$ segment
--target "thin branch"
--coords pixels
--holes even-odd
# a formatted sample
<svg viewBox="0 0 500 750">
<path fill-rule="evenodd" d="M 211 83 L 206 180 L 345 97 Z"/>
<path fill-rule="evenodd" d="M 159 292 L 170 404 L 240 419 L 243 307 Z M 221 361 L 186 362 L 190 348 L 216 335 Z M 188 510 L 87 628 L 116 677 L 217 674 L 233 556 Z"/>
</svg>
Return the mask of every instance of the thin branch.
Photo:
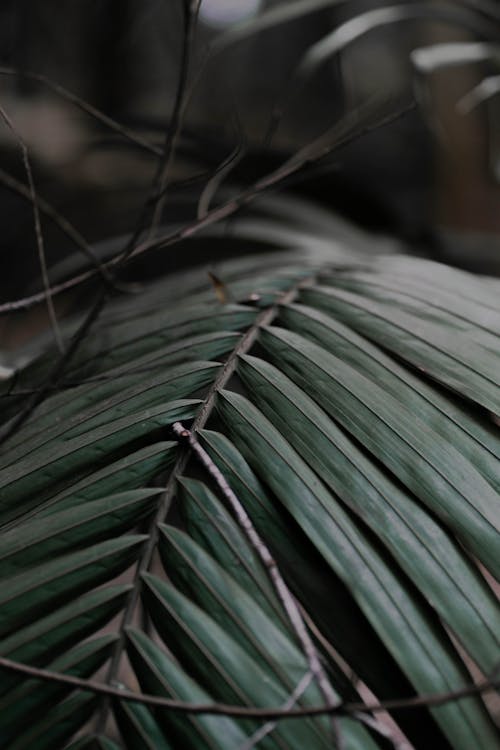
<svg viewBox="0 0 500 750">
<path fill-rule="evenodd" d="M 183 36 L 181 64 L 173 110 L 164 145 L 162 158 L 160 162 L 156 181 L 154 186 L 157 194 L 150 228 L 149 236 L 153 235 L 160 221 L 163 210 L 166 190 L 168 186 L 169 171 L 175 152 L 176 143 L 181 131 L 186 107 L 188 102 L 187 91 L 188 76 L 194 41 L 199 9 L 201 4 L 201 0 L 183 0 L 184 6 L 184 14 L 185 32 Z"/>
<path fill-rule="evenodd" d="M 199 198 L 197 210 L 197 219 L 202 219 L 208 214 L 211 202 L 224 179 L 228 176 L 233 169 L 239 164 L 246 154 L 246 149 L 242 144 L 238 144 L 233 150 L 220 166 L 220 167 L 206 184 Z"/>
<path fill-rule="evenodd" d="M 121 267 L 128 261 L 151 250 L 165 248 L 197 234 L 203 229 L 234 214 L 242 207 L 248 205 L 268 189 L 274 189 L 285 178 L 297 172 L 312 160 L 319 159 L 336 149 L 345 146 L 363 135 L 399 118 L 416 105 L 412 104 L 403 109 L 384 116 L 373 121 L 373 109 L 369 110 L 370 117 L 368 121 L 357 122 L 358 128 L 353 127 L 353 120 L 359 120 L 361 113 L 365 113 L 366 105 L 351 113 L 333 128 L 289 160 L 283 165 L 225 204 L 210 211 L 204 218 L 170 234 L 142 244 L 134 248 L 132 242 L 128 242 L 126 250 L 105 264 L 106 268 Z M 62 377 L 65 367 L 78 349 L 81 342 L 90 329 L 106 302 L 109 291 L 105 290 L 75 335 L 68 351 L 54 369 L 38 396 L 33 399 L 11 424 L 0 438 L 0 445 L 4 442 L 29 418 L 51 389 Z M 94 276 L 96 271 L 88 271 L 79 275 L 80 282 L 71 279 L 59 286 L 66 289 Z M 6 304 L 11 310 L 13 304 L 19 305 L 19 301 Z M 333 142 L 325 141 L 327 133 Z"/>
<path fill-rule="evenodd" d="M 26 406 L 10 423 L 0 436 L 0 445 L 6 442 L 32 415 L 37 408 L 54 389 L 63 377 L 67 365 L 71 360 L 88 332 L 104 307 L 111 293 L 110 287 L 105 287 L 90 311 L 74 335 L 68 347 L 64 353 L 56 362 L 42 387 L 28 402 Z"/>
<path fill-rule="evenodd" d="M 263 739 L 274 731 L 278 724 L 277 719 L 266 723 L 261 727 L 238 748 L 238 750 L 253 750 Z M 297 702 L 308 687 L 313 677 L 312 673 L 308 670 L 304 675 L 288 699 L 283 705 L 283 710 L 289 710 L 294 707 Z"/>
<path fill-rule="evenodd" d="M 0 436 L 0 445 L 9 439 L 31 416 L 62 378 L 67 366 L 73 358 L 104 308 L 111 294 L 111 287 L 107 284 L 102 290 L 73 337 L 67 350 L 55 364 L 39 393 L 32 397 L 26 406 L 11 423 L 9 427 Z M 132 254 L 135 245 L 144 230 L 146 224 L 151 197 L 145 203 L 135 230 L 123 250 L 114 257 L 111 262 L 104 264 L 105 269 L 113 269 L 112 278 Z M 156 179 L 164 174 L 165 169 L 170 160 L 171 148 L 160 153 Z M 200 0 L 184 0 L 190 4 L 185 6 L 188 20 L 196 16 Z M 171 130 L 175 134 L 180 124 L 180 119 L 178 123 L 172 123 L 167 134 L 167 143 L 168 145 Z M 88 273 L 87 279 L 94 276 L 96 271 Z M 157 198 L 155 196 L 152 202 L 155 206 Z"/>
<path fill-rule="evenodd" d="M 108 265 L 121 267 L 133 254 L 139 240 L 145 231 L 152 214 L 149 236 L 150 237 L 155 223 L 156 210 L 163 198 L 168 185 L 167 178 L 168 169 L 171 165 L 175 145 L 182 126 L 182 120 L 185 98 L 185 92 L 194 32 L 196 24 L 198 10 L 201 0 L 183 0 L 185 32 L 183 36 L 180 78 L 177 90 L 173 113 L 166 132 L 164 147 L 158 160 L 156 169 L 151 184 L 148 195 L 142 206 L 135 228 L 122 251 L 109 261 Z"/>
<path fill-rule="evenodd" d="M 391 732 L 390 728 L 386 723 L 382 723 L 365 712 L 359 712 L 355 714 L 355 718 L 366 725 L 389 741 L 396 750 L 414 750 L 413 746 L 406 741 L 403 743 Z M 347 675 L 348 666 L 337 653 L 331 644 L 319 629 L 308 613 L 306 609 L 299 604 L 303 618 L 314 636 L 328 655 L 334 664 L 339 664 L 340 660 L 343 664 L 341 666 L 343 673 Z M 350 680 L 352 683 L 352 676 Z"/>
<path fill-rule="evenodd" d="M 238 110 L 236 99 L 232 88 L 230 92 L 232 119 L 237 145 L 225 160 L 221 163 L 220 167 L 206 184 L 200 195 L 198 202 L 196 215 L 198 219 L 204 218 L 210 210 L 210 204 L 223 181 L 240 162 L 245 156 L 248 150 L 247 140 Z"/>
<path fill-rule="evenodd" d="M 220 715 L 237 718 L 247 718 L 260 720 L 271 719 L 288 719 L 323 716 L 324 715 L 353 716 L 362 711 L 373 713 L 400 710 L 412 710 L 424 708 L 434 708 L 463 699 L 496 691 L 500 688 L 500 681 L 495 670 L 495 677 L 448 692 L 422 695 L 407 699 L 397 699 L 366 704 L 359 702 L 349 702 L 313 707 L 285 709 L 281 707 L 271 708 L 248 707 L 221 703 L 193 703 L 160 697 L 144 693 L 137 693 L 125 688 L 115 688 L 97 681 L 79 678 L 74 676 L 31 666 L 0 656 L 0 669 L 53 683 L 64 684 L 76 689 L 107 696 L 125 701 L 171 710 L 179 713 L 195 715 L 200 714 Z"/>
<path fill-rule="evenodd" d="M 136 246 L 128 256 L 126 261 L 130 261 L 147 252 L 172 246 L 182 241 L 197 235 L 204 229 L 234 214 L 243 207 L 249 205 L 267 191 L 278 187 L 284 180 L 297 173 L 314 161 L 310 153 L 305 155 L 302 150 L 303 156 L 301 160 L 294 158 L 264 178 L 260 179 L 247 189 L 225 203 L 211 210 L 202 219 L 197 219 L 184 227 L 150 241 L 144 242 Z M 320 152 L 316 157 L 318 161 L 325 156 L 348 145 L 359 138 L 379 128 L 387 125 L 399 119 L 416 107 L 414 102 L 409 105 L 379 119 L 375 122 L 360 126 L 352 132 L 348 132 L 335 143 L 323 144 Z M 81 273 L 51 288 L 53 296 L 86 282 L 95 276 L 95 271 L 90 270 Z M 29 307 L 43 300 L 43 293 L 39 293 L 0 305 L 0 314 Z M 119 257 L 102 264 L 107 268 L 111 268 L 118 263 Z"/>
<path fill-rule="evenodd" d="M 24 71 L 4 66 L 0 66 L 0 75 L 30 80 L 40 83 L 52 91 L 65 100 L 69 102 L 109 129 L 119 134 L 136 145 L 149 152 L 157 156 L 161 156 L 163 152 L 161 148 L 151 143 L 131 129 L 114 120 L 75 94 L 69 91 L 62 86 L 43 75 L 28 71 Z"/>
<path fill-rule="evenodd" d="M 27 146 L 2 106 L 0 106 L 0 116 L 8 127 L 21 150 L 22 159 L 28 181 L 30 198 L 32 204 L 35 233 L 38 255 L 44 289 L 44 293 L 49 317 L 55 340 L 60 353 L 64 352 L 64 346 L 57 319 L 50 289 L 50 283 L 46 261 L 43 237 L 41 226 L 39 211 L 34 182 Z"/>
<path fill-rule="evenodd" d="M 340 122 L 279 167 L 230 200 L 208 212 L 206 216 L 174 232 L 137 246 L 130 255 L 131 259 L 153 250 L 166 248 L 196 235 L 204 229 L 234 214 L 240 209 L 250 204 L 265 192 L 279 186 L 284 179 L 298 172 L 312 162 L 316 162 L 335 151 L 345 147 L 361 137 L 400 118 L 415 108 L 415 101 L 396 111 L 369 122 L 359 122 L 361 115 L 366 115 L 366 105 L 360 107 L 354 112 L 349 114 Z M 368 114 L 373 114 L 371 107 Z"/>
<path fill-rule="evenodd" d="M 194 432 L 186 429 L 180 422 L 175 422 L 172 429 L 179 439 L 186 439 L 192 451 L 216 483 L 221 493 L 232 509 L 240 526 L 263 564 L 287 615 L 291 625 L 306 657 L 311 672 L 327 705 L 331 705 L 338 701 L 337 695 L 333 689 L 321 662 L 320 657 L 303 619 L 297 603 L 283 577 L 279 568 L 270 551 L 258 533 L 246 511 L 220 470 L 199 442 Z M 335 747 L 340 746 L 338 727 L 334 725 Z"/>
<path fill-rule="evenodd" d="M 54 223 L 92 263 L 105 281 L 111 283 L 111 278 L 105 267 L 86 240 L 76 228 L 47 201 L 38 194 L 35 197 L 37 208 L 42 213 Z M 33 196 L 30 189 L 11 175 L 0 168 L 0 184 L 32 203 L 33 203 Z"/>
</svg>

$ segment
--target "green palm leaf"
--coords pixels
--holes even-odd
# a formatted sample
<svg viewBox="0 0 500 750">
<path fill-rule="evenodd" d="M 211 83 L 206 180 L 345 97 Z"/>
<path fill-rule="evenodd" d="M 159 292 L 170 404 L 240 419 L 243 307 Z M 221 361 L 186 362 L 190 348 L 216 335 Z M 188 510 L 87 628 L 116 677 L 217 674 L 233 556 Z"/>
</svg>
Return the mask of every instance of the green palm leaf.
<svg viewBox="0 0 500 750">
<path fill-rule="evenodd" d="M 113 301 L 72 362 L 60 391 L 51 394 L 7 442 L 0 463 L 0 578 L 0 656 L 63 675 L 94 679 L 109 687 L 123 686 L 162 698 L 198 703 L 221 701 L 247 707 L 320 706 L 324 701 L 301 646 L 263 562 L 229 509 L 221 476 L 237 497 L 277 564 L 300 608 L 337 700 L 363 702 L 351 672 L 381 700 L 457 690 L 470 684 L 469 665 L 490 674 L 500 659 L 500 608 L 478 562 L 492 575 L 498 575 L 499 438 L 487 410 L 498 414 L 499 307 L 494 283 L 417 259 L 348 257 L 343 249 L 324 260 L 324 238 L 317 257 L 306 258 L 300 251 L 231 262 L 217 270 L 232 302 L 218 302 L 202 269 L 157 282 L 137 298 Z M 0 748 L 204 748 L 233 750 L 244 746 L 265 721 L 256 718 L 184 713 L 123 700 L 116 696 L 2 670 Z M 492 719 L 479 695 L 390 714 L 417 750 L 429 747 L 490 750 L 500 747 Z M 264 748 L 332 747 L 331 721 L 324 717 L 283 719 L 267 727 L 259 743 Z M 50 345 L 3 387 L 6 425 L 22 407 L 25 389 L 39 389 L 55 357 Z M 366 728 L 359 713 L 339 718 L 336 726 L 349 750 L 386 747 L 375 730 Z M 212 476 L 186 445 L 180 445 L 171 426 L 180 421 L 209 455 Z M 261 236 L 267 219 L 243 230 Z"/>
</svg>

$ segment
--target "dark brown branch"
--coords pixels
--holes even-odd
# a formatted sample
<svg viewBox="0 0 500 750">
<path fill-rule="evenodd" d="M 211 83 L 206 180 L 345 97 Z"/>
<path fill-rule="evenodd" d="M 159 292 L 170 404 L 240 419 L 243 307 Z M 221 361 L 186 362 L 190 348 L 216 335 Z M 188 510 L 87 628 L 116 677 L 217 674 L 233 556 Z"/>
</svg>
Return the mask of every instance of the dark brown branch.
<svg viewBox="0 0 500 750">
<path fill-rule="evenodd" d="M 260 536 L 246 511 L 222 473 L 199 442 L 194 431 L 186 430 L 180 421 L 173 424 L 173 431 L 179 439 L 185 439 L 195 455 L 215 482 L 221 493 L 231 508 L 240 526 L 252 547 L 259 557 L 280 601 L 307 660 L 310 672 L 314 678 L 326 703 L 331 705 L 337 701 L 337 696 L 331 685 L 323 666 L 319 655 L 301 613 L 298 605 L 283 577 L 280 570 L 269 549 Z M 335 726 L 335 747 L 339 746 L 338 727 Z"/>
<path fill-rule="evenodd" d="M 115 688 L 93 680 L 89 680 L 30 666 L 4 657 L 0 657 L 0 669 L 49 682 L 67 685 L 76 689 L 107 696 L 129 702 L 133 702 L 192 715 L 201 714 L 222 715 L 235 718 L 274 719 L 284 719 L 314 717 L 325 715 L 352 716 L 360 712 L 368 712 L 375 713 L 399 710 L 413 710 L 421 708 L 434 708 L 466 698 L 493 692 L 500 688 L 500 681 L 498 676 L 448 692 L 422 695 L 407 699 L 396 699 L 367 704 L 360 702 L 347 702 L 315 707 L 285 709 L 281 707 L 273 708 L 248 707 L 219 703 L 192 703 L 145 694 L 140 694 L 127 689 Z"/>
<path fill-rule="evenodd" d="M 104 307 L 109 297 L 111 292 L 109 287 L 105 287 L 90 311 L 74 335 L 65 352 L 56 362 L 45 382 L 38 392 L 29 400 L 26 406 L 12 421 L 0 437 L 0 445 L 6 442 L 31 416 L 37 408 L 58 385 L 64 374 L 67 365 L 71 360 L 88 332 Z"/>
<path fill-rule="evenodd" d="M 376 122 L 362 125 L 330 144 L 322 143 L 319 152 L 313 157 L 311 149 L 307 154 L 302 150 L 302 159 L 294 157 L 281 167 L 255 183 L 249 188 L 225 203 L 211 210 L 203 217 L 178 230 L 138 245 L 131 252 L 127 260 L 131 260 L 153 250 L 166 248 L 197 235 L 204 229 L 234 214 L 243 207 L 250 204 L 268 190 L 274 189 L 291 176 L 298 173 L 312 162 L 320 159 L 348 145 L 359 138 L 402 117 L 415 107 L 414 102 L 395 112 L 377 119 Z M 96 272 L 91 270 L 81 273 L 51 288 L 53 296 L 77 286 L 94 277 Z M 0 314 L 29 307 L 43 300 L 43 294 L 37 294 L 0 305 Z M 120 260 L 115 258 L 103 265 L 107 268 L 112 268 Z M 328 131 L 331 136 L 333 129 Z"/>
<path fill-rule="evenodd" d="M 410 106 L 391 114 L 374 118 L 373 105 L 364 105 L 348 115 L 343 120 L 314 142 L 302 150 L 283 165 L 228 202 L 212 210 L 203 218 L 171 234 L 142 244 L 134 248 L 129 241 L 125 251 L 107 263 L 105 268 L 120 267 L 127 261 L 154 249 L 165 248 L 197 234 L 203 229 L 236 213 L 240 208 L 249 204 L 267 190 L 276 188 L 282 180 L 295 173 L 312 161 L 318 160 L 333 151 L 350 143 L 363 135 L 400 117 L 415 106 L 413 102 Z M 105 290 L 75 335 L 66 354 L 56 366 L 39 394 L 11 424 L 9 428 L 0 438 L 0 446 L 28 419 L 50 390 L 61 380 L 66 366 L 77 350 L 107 301 L 109 290 Z M 95 275 L 95 271 L 89 271 L 82 275 L 87 279 Z M 70 287 L 72 279 L 59 286 Z"/>
<path fill-rule="evenodd" d="M 185 31 L 183 40 L 180 70 L 173 110 L 165 141 L 162 158 L 160 162 L 154 187 L 156 193 L 153 205 L 154 209 L 150 229 L 150 236 L 152 235 L 160 222 L 164 204 L 165 194 L 168 184 L 170 167 L 175 154 L 175 147 L 182 128 L 185 110 L 188 102 L 187 93 L 187 87 L 190 63 L 193 47 L 198 16 L 201 0 L 184 0 L 184 15 Z"/>
<path fill-rule="evenodd" d="M 239 144 L 224 161 L 219 168 L 207 182 L 199 198 L 197 210 L 197 218 L 202 219 L 208 214 L 211 202 L 223 181 L 230 173 L 241 161 L 244 157 L 246 153 L 246 149 L 243 144 Z"/>
<path fill-rule="evenodd" d="M 102 263 L 91 247 L 77 229 L 47 201 L 38 194 L 35 197 L 36 204 L 40 212 L 53 222 L 93 264 L 106 282 L 111 282 L 110 276 Z M 32 203 L 33 197 L 30 190 L 21 182 L 0 168 L 0 183 L 9 190 L 13 192 Z"/>
<path fill-rule="evenodd" d="M 109 129 L 119 134 L 136 145 L 149 152 L 157 156 L 162 156 L 162 149 L 128 128 L 119 123 L 76 95 L 50 79 L 43 75 L 28 71 L 23 71 L 16 69 L 3 66 L 0 66 L 0 76 L 6 76 L 31 80 L 39 83 L 52 91 L 65 100 L 69 102 Z"/>
<path fill-rule="evenodd" d="M 4 109 L 0 105 L 0 115 L 16 140 L 21 151 L 23 165 L 25 170 L 28 182 L 30 199 L 32 205 L 35 235 L 41 273 L 47 310 L 55 341 L 61 353 L 64 351 L 64 347 L 56 315 L 51 292 L 45 253 L 44 242 L 33 175 L 27 146 Z"/>
<path fill-rule="evenodd" d="M 26 406 L 11 423 L 7 429 L 0 437 L 0 445 L 10 438 L 31 416 L 63 377 L 67 367 L 77 352 L 107 303 L 111 295 L 111 286 L 107 283 L 100 291 L 97 298 L 73 337 L 67 349 L 55 364 L 40 391 L 28 401 Z M 114 281 L 117 272 L 132 254 L 135 245 L 145 228 L 148 218 L 150 205 L 155 206 L 160 196 L 156 190 L 157 195 L 153 199 L 149 198 L 145 201 L 138 223 L 124 249 L 103 267 L 110 270 L 111 277 Z M 165 170 L 170 163 L 173 147 L 177 133 L 181 126 L 181 113 L 178 120 L 171 123 L 166 136 L 166 148 L 160 152 L 157 173 L 153 182 L 154 190 L 165 175 Z M 186 77 L 192 38 L 192 31 L 191 26 L 195 24 L 200 0 L 185 0 L 185 6 L 186 32 L 184 42 L 184 46 L 186 50 Z M 48 303 L 52 301 L 52 292 L 50 288 L 45 291 Z M 184 89 L 185 81 L 183 81 L 180 97 L 182 103 L 184 99 Z M 34 211 L 38 211 L 34 201 Z M 96 274 L 90 271 L 90 277 Z"/>
</svg>

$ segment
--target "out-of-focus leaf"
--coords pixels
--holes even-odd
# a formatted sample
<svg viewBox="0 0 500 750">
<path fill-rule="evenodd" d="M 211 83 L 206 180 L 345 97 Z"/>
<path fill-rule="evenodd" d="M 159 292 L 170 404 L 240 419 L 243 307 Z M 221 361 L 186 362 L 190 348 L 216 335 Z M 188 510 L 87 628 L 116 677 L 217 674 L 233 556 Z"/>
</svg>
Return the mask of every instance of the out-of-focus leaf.
<svg viewBox="0 0 500 750">
<path fill-rule="evenodd" d="M 381 27 L 407 21 L 413 21 L 419 19 L 444 22 L 450 25 L 474 30 L 476 32 L 488 34 L 492 27 L 486 20 L 462 7 L 428 2 L 413 2 L 396 4 L 371 10 L 357 15 L 337 27 L 318 42 L 312 45 L 303 56 L 299 69 L 299 74 L 304 76 L 308 75 L 327 60 L 367 34 Z"/>
<path fill-rule="evenodd" d="M 500 48 L 496 45 L 480 42 L 445 42 L 418 48 L 411 52 L 410 57 L 417 70 L 424 74 L 430 74 L 437 70 L 454 66 L 462 66 L 472 62 L 481 62 L 487 60 L 500 60 Z"/>
<path fill-rule="evenodd" d="M 272 7 L 260 13 L 253 19 L 235 25 L 219 36 L 214 45 L 214 53 L 220 53 L 236 43 L 238 43 L 269 29 L 280 26 L 333 6 L 346 2 L 346 0 L 295 0 Z"/>
<path fill-rule="evenodd" d="M 480 105 L 495 96 L 500 92 L 500 74 L 493 76 L 488 76 L 484 78 L 463 97 L 457 104 L 458 111 L 462 114 L 467 114 Z"/>
</svg>

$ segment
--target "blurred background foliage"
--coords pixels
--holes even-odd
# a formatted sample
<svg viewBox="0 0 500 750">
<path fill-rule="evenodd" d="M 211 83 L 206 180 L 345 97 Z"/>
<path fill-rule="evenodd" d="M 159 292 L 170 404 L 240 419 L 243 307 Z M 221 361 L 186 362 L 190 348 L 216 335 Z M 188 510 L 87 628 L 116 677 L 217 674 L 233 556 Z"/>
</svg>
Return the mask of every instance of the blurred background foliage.
<svg viewBox="0 0 500 750">
<path fill-rule="evenodd" d="M 244 185 L 267 173 L 318 136 L 354 106 L 375 96 L 387 98 L 388 108 L 404 111 L 400 119 L 369 133 L 307 169 L 286 184 L 287 188 L 310 198 L 377 233 L 391 234 L 404 240 L 409 251 L 486 273 L 499 272 L 498 234 L 500 227 L 498 172 L 498 107 L 494 97 L 466 115 L 457 111 L 457 102 L 496 67 L 491 61 L 466 63 L 429 72 L 412 109 L 417 85 L 411 50 L 442 42 L 495 41 L 495 27 L 488 15 L 489 2 L 397 2 L 409 16 L 395 23 L 378 24 L 369 20 L 365 32 L 318 68 L 300 85 L 294 85 L 294 72 L 304 53 L 331 31 L 355 16 L 387 6 L 377 0 L 313 3 L 320 8 L 220 47 L 217 54 L 208 54 L 234 24 L 250 22 L 264 12 L 293 6 L 280 0 L 202 0 L 190 68 L 190 96 L 171 174 L 172 183 L 164 209 L 163 222 L 186 222 L 193 218 L 196 202 L 209 174 L 233 154 L 229 184 Z M 89 242 L 96 242 L 132 231 L 155 168 L 155 157 L 106 130 L 64 98 L 24 74 L 31 71 L 50 79 L 161 146 L 171 114 L 179 76 L 182 41 L 182 3 L 171 0 L 75 0 L 71 1 L 5 0 L 0 7 L 1 104 L 29 149 L 37 192 L 73 223 Z M 9 300 L 24 292 L 40 276 L 30 203 L 12 189 L 12 178 L 27 183 L 19 145 L 4 123 L 0 128 L 0 238 L 3 261 L 0 295 Z M 68 240 L 52 222 L 43 221 L 48 267 L 68 253 Z M 216 257 L 220 241 L 206 240 L 200 252 L 181 253 L 177 246 L 168 253 L 167 268 Z M 285 107 L 271 141 L 267 136 L 275 106 L 281 101 L 287 91 Z"/>
</svg>

